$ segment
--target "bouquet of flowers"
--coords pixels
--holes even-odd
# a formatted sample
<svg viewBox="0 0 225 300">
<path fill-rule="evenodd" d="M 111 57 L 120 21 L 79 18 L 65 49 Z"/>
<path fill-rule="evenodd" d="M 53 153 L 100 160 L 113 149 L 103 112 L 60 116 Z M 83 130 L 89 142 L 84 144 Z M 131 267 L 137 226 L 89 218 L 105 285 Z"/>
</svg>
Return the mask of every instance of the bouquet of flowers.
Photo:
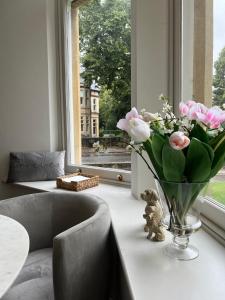
<svg viewBox="0 0 225 300">
<path fill-rule="evenodd" d="M 117 127 L 127 132 L 131 139 L 130 145 L 145 161 L 148 167 L 156 178 L 172 182 L 187 182 L 191 183 L 208 181 L 217 174 L 219 170 L 223 167 L 225 159 L 225 131 L 224 127 L 225 117 L 225 111 L 216 106 L 209 108 L 202 104 L 191 100 L 186 103 L 180 103 L 179 107 L 180 111 L 180 118 L 174 115 L 166 97 L 160 95 L 160 98 L 163 102 L 162 114 L 158 113 L 151 113 L 144 110 L 139 114 L 135 108 L 126 114 L 126 118 L 121 120 L 117 123 Z M 151 162 L 152 166 L 145 159 L 142 151 L 146 152 Z"/>
<path fill-rule="evenodd" d="M 225 111 L 216 106 L 209 108 L 202 104 L 191 100 L 185 103 L 180 103 L 179 107 L 180 113 L 180 117 L 176 117 L 172 111 L 172 107 L 168 104 L 168 98 L 162 95 L 160 98 L 163 103 L 162 113 L 151 113 L 144 110 L 139 114 L 135 107 L 127 113 L 125 119 L 121 119 L 117 124 L 117 127 L 127 132 L 131 139 L 130 146 L 140 155 L 147 165 L 154 177 L 160 180 L 171 203 L 173 198 L 178 198 L 174 196 L 175 192 L 168 188 L 165 182 L 184 183 L 203 183 L 207 182 L 218 173 L 219 170 L 223 167 L 225 159 L 225 131 L 224 127 L 225 117 Z M 196 185 L 196 189 L 193 190 L 185 210 L 189 208 L 192 203 L 199 188 L 203 188 Z M 151 165 L 142 153 L 147 152 Z M 186 214 L 183 210 L 182 214 Z"/>
<path fill-rule="evenodd" d="M 200 192 L 210 179 L 215 176 L 224 165 L 225 157 L 225 111 L 216 106 L 209 108 L 202 104 L 191 100 L 185 103 L 181 102 L 179 106 L 180 116 L 176 118 L 166 96 L 161 95 L 160 99 L 163 103 L 161 113 L 154 113 L 143 110 L 139 113 L 134 106 L 127 114 L 125 118 L 120 120 L 117 124 L 118 128 L 127 132 L 131 139 L 130 145 L 142 158 L 153 175 L 164 194 L 170 217 L 170 222 L 169 229 L 174 229 L 174 226 L 183 226 L 187 224 L 187 213 Z"/>
</svg>

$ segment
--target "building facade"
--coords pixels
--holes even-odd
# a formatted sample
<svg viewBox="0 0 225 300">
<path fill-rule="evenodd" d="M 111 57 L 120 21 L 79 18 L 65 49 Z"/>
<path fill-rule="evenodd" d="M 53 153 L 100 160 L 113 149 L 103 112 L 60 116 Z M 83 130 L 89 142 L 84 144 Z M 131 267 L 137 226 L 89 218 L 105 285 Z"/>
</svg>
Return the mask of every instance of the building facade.
<svg viewBox="0 0 225 300">
<path fill-rule="evenodd" d="M 89 88 L 85 86 L 83 81 L 81 81 L 80 90 L 80 96 L 81 118 L 81 133 L 82 137 L 99 137 L 99 93 L 100 91 L 96 83 L 93 83 L 90 88 Z"/>
</svg>

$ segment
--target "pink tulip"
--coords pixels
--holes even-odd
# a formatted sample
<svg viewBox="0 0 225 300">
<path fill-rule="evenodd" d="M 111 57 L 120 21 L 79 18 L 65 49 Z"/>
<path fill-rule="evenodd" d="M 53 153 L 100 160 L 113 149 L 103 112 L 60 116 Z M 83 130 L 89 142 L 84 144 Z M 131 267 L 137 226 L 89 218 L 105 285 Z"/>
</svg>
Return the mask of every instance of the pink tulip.
<svg viewBox="0 0 225 300">
<path fill-rule="evenodd" d="M 205 114 L 206 113 L 208 109 L 204 104 L 195 102 L 196 101 L 190 100 L 185 103 L 181 102 L 180 102 L 179 106 L 179 110 L 182 117 L 186 117 L 185 116 L 190 120 L 197 120 L 198 118 L 197 113 L 201 113 Z"/>
<path fill-rule="evenodd" d="M 171 147 L 176 150 L 181 150 L 188 146 L 190 142 L 190 140 L 183 132 L 179 131 L 175 132 L 170 136 L 169 141 Z"/>
<path fill-rule="evenodd" d="M 199 112 L 201 114 L 206 114 L 208 110 L 208 109 L 204 104 L 200 103 L 196 103 L 194 104 L 190 107 L 188 114 L 187 113 L 187 117 L 191 120 L 198 120 L 198 116 Z"/>
<path fill-rule="evenodd" d="M 209 127 L 209 128 L 214 129 L 218 128 L 225 120 L 225 111 L 216 106 L 214 106 L 206 111 L 205 113 L 199 112 L 197 112 L 197 119 L 202 122 Z"/>
<path fill-rule="evenodd" d="M 146 141 L 150 136 L 150 128 L 148 124 L 142 120 L 142 116 L 138 114 L 137 110 L 133 107 L 131 111 L 126 114 L 126 118 L 124 119 L 120 119 L 118 123 L 117 122 L 117 127 L 122 130 L 126 131 L 133 140 L 134 141 L 140 143 Z"/>
<path fill-rule="evenodd" d="M 194 102 L 196 101 L 190 100 L 188 101 L 184 103 L 185 102 L 180 102 L 179 106 L 179 110 L 182 117 L 187 116 L 190 118 L 191 117 L 190 113 L 191 107 L 194 112 L 197 108 L 197 104 L 199 103 Z M 194 110 L 192 107 L 195 107 Z"/>
<path fill-rule="evenodd" d="M 189 108 L 188 105 L 182 102 L 180 102 L 179 106 L 179 110 L 182 117 L 187 116 L 188 112 L 189 112 Z"/>
<path fill-rule="evenodd" d="M 203 123 L 210 128 L 213 129 L 219 128 L 222 123 L 225 122 L 225 111 L 216 106 L 213 107 L 209 109 L 204 104 L 196 102 L 192 100 L 190 100 L 185 103 L 180 102 L 179 107 L 180 113 L 182 117 L 186 117 L 190 120 L 194 120 L 199 121 Z"/>
<path fill-rule="evenodd" d="M 186 104 L 189 108 L 196 104 L 196 102 L 192 100 L 188 100 L 186 103 Z"/>
</svg>

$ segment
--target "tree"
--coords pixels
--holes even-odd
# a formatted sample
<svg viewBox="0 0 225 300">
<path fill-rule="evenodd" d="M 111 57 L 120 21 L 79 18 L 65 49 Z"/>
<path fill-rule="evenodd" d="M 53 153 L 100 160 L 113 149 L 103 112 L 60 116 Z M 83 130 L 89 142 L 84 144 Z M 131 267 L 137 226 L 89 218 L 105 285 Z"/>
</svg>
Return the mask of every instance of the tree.
<svg viewBox="0 0 225 300">
<path fill-rule="evenodd" d="M 116 118 L 115 114 L 112 114 L 111 111 L 112 111 L 114 106 L 115 100 L 112 95 L 112 91 L 104 87 L 101 88 L 100 97 L 100 119 L 99 124 L 101 129 L 105 130 L 106 129 L 113 129 L 115 128 L 114 125 L 118 120 Z"/>
<path fill-rule="evenodd" d="M 222 106 L 225 102 L 225 46 L 220 53 L 219 56 L 218 60 L 214 63 L 215 73 L 214 77 L 213 78 L 213 88 L 214 86 L 213 93 L 213 104 L 215 105 Z"/>
<path fill-rule="evenodd" d="M 106 90 L 109 90 L 107 97 L 103 100 L 105 101 L 100 107 L 100 124 L 105 126 L 105 129 L 115 129 L 117 120 L 126 114 L 126 112 L 130 109 L 131 87 L 131 15 L 130 2 L 127 0 L 93 0 L 90 4 L 80 8 L 80 40 L 81 62 L 84 69 L 81 75 L 84 79 L 87 86 L 90 86 L 94 79 L 103 89 L 102 95 L 106 95 Z M 109 106 L 113 116 L 108 121 L 109 113 Z M 107 110 L 106 99 L 109 101 Z"/>
</svg>

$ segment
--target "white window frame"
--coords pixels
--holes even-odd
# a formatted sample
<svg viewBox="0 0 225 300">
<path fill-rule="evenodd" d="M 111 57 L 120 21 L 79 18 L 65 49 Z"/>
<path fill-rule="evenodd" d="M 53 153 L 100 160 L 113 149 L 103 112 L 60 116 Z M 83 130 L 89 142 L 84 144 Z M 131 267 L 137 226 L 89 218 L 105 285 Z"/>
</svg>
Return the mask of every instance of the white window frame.
<svg viewBox="0 0 225 300">
<path fill-rule="evenodd" d="M 223 206 L 218 202 L 212 198 L 208 197 L 210 196 L 207 196 L 203 197 L 199 197 L 196 202 L 194 207 L 200 212 L 201 216 L 201 220 L 206 231 L 207 231 L 212 235 L 220 242 L 225 245 L 225 210 Z"/>
</svg>

